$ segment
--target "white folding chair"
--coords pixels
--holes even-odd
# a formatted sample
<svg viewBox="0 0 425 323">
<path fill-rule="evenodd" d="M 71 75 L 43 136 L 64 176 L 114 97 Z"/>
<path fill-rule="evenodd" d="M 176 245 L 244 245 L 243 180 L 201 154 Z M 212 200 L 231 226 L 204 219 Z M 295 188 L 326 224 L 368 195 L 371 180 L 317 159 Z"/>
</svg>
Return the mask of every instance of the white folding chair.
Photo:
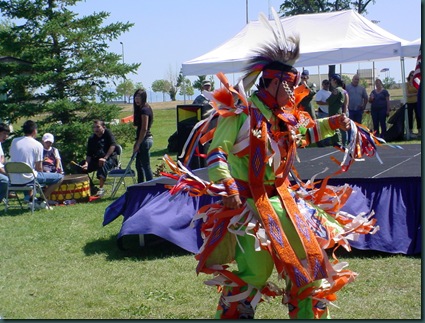
<svg viewBox="0 0 425 323">
<path fill-rule="evenodd" d="M 6 199 L 5 212 L 7 212 L 9 205 L 9 192 L 13 192 L 24 191 L 32 192 L 32 200 L 30 203 L 31 213 L 34 213 L 36 197 L 37 191 L 42 198 L 47 204 L 48 207 L 48 202 L 43 192 L 42 187 L 37 180 L 34 172 L 31 166 L 24 162 L 7 162 L 4 166 L 6 174 L 7 174 L 9 181 L 6 194 Z M 23 184 L 18 184 L 13 182 L 14 178 L 11 174 L 18 174 L 23 175 L 23 174 L 32 176 L 33 180 L 27 183 Z M 24 209 L 18 195 L 16 194 L 17 199 L 21 208 Z"/>
</svg>

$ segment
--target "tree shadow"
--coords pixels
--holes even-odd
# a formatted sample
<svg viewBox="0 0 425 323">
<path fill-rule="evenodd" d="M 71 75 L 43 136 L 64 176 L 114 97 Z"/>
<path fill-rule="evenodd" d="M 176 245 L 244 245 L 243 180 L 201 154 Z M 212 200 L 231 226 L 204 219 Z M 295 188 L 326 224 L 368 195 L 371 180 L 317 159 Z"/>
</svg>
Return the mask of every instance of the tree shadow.
<svg viewBox="0 0 425 323">
<path fill-rule="evenodd" d="M 0 210 L 0 216 L 3 217 L 11 217 L 23 215 L 28 215 L 26 214 L 31 213 L 31 209 L 26 205 L 23 205 L 23 209 L 18 206 L 20 205 L 18 205 L 16 206 L 9 207 L 7 211 L 7 213 L 5 209 L 4 208 L 1 212 Z M 38 209 L 34 210 L 34 213 L 42 211 L 45 211 L 43 210 L 36 210 Z"/>
<path fill-rule="evenodd" d="M 139 235 L 132 235 L 124 236 L 119 239 L 117 239 L 116 235 L 112 235 L 108 238 L 95 240 L 87 243 L 83 249 L 84 253 L 88 256 L 99 254 L 105 254 L 107 255 L 106 259 L 111 261 L 127 259 L 133 259 L 134 261 L 159 259 L 180 256 L 190 255 L 191 253 L 164 239 L 157 236 L 148 234 L 144 236 L 145 245 L 142 248 L 139 244 Z"/>
<path fill-rule="evenodd" d="M 175 155 L 175 153 L 170 153 L 167 148 L 164 148 L 164 149 L 153 151 L 155 152 L 151 152 L 151 157 L 161 157 L 165 155 L 166 154 L 171 155 Z"/>
</svg>

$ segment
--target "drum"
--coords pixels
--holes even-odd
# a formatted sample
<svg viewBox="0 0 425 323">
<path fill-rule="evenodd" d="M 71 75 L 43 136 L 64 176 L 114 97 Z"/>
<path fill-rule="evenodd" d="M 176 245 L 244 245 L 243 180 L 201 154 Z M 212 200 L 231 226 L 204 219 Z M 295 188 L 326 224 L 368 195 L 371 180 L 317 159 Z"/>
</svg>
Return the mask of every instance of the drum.
<svg viewBox="0 0 425 323">
<path fill-rule="evenodd" d="M 72 174 L 70 175 L 65 175 L 63 181 L 58 189 L 51 193 L 50 199 L 59 203 L 64 203 L 62 201 L 75 199 L 78 202 L 88 202 L 90 195 L 90 185 L 89 178 L 87 174 Z"/>
</svg>

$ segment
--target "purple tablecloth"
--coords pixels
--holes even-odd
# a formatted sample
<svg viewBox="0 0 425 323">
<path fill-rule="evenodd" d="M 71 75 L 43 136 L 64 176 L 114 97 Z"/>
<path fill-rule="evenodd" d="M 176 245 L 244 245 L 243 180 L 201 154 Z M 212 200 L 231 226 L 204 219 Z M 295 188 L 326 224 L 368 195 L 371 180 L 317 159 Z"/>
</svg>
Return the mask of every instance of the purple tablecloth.
<svg viewBox="0 0 425 323">
<path fill-rule="evenodd" d="M 357 193 L 352 195 L 343 209 L 352 214 L 373 209 L 380 229 L 375 235 L 361 236 L 359 240 L 351 243 L 353 247 L 366 250 L 374 250 L 392 253 L 416 254 L 421 252 L 421 177 L 410 177 L 406 178 L 396 177 L 397 178 L 363 179 L 331 179 L 328 184 L 339 185 L 348 182 Z M 118 238 L 126 235 L 139 234 L 153 234 L 163 238 L 191 252 L 196 253 L 202 242 L 197 227 L 190 227 L 190 222 L 200 206 L 214 202 L 217 198 L 206 196 L 193 198 L 184 193 L 172 197 L 161 183 L 149 186 L 141 185 L 130 186 L 125 194 L 111 204 L 105 211 L 103 226 L 116 219 L 119 215 L 123 215 L 124 219 Z"/>
</svg>

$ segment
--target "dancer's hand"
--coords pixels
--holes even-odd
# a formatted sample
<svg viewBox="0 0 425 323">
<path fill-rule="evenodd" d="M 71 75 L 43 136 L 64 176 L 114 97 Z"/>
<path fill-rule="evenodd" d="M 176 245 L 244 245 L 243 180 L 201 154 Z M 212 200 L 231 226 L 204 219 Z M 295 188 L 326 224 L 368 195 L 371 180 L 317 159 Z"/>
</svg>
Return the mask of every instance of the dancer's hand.
<svg viewBox="0 0 425 323">
<path fill-rule="evenodd" d="M 340 126 L 339 129 L 345 131 L 350 130 L 351 126 L 350 125 L 350 120 L 344 113 L 339 116 L 340 117 L 339 122 Z"/>
<path fill-rule="evenodd" d="M 223 205 L 227 208 L 232 209 L 236 209 L 241 207 L 242 206 L 242 202 L 239 195 L 238 194 L 236 195 L 228 196 L 224 196 L 222 197 Z"/>
</svg>

